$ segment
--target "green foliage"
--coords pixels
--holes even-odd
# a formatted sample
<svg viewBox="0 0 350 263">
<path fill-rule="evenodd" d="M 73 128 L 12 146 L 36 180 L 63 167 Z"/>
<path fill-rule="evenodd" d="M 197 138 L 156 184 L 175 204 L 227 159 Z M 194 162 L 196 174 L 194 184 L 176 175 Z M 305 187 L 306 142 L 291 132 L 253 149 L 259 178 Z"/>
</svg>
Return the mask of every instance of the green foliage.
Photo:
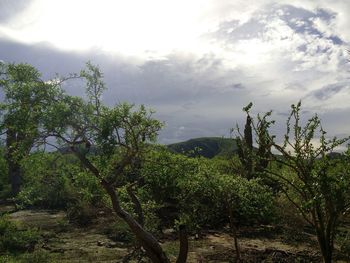
<svg viewBox="0 0 350 263">
<path fill-rule="evenodd" d="M 172 152 L 177 153 L 184 154 L 191 157 L 198 157 L 200 156 L 208 158 L 221 157 L 230 157 L 235 154 L 237 150 L 237 146 L 235 140 L 227 138 L 213 137 L 206 137 L 202 138 L 191 139 L 187 141 L 171 144 L 167 146 Z"/>
<path fill-rule="evenodd" d="M 240 162 L 235 165 L 236 171 L 241 175 L 249 179 L 256 178 L 263 178 L 265 184 L 271 185 L 271 182 L 266 182 L 264 174 L 267 167 L 271 160 L 272 155 L 271 151 L 273 136 L 271 138 L 268 132 L 269 127 L 275 122 L 267 119 L 271 116 L 271 111 L 266 113 L 262 116 L 258 114 L 256 123 L 250 114 L 250 110 L 253 104 L 251 103 L 242 109 L 247 113 L 246 123 L 244 129 L 244 133 L 242 134 L 238 126 L 234 129 L 232 129 L 232 132 L 236 132 L 236 141 L 238 150 L 237 151 Z M 256 149 L 253 145 L 254 141 L 254 137 L 258 145 Z"/>
<path fill-rule="evenodd" d="M 65 166 L 70 165 L 64 163 L 60 156 L 54 153 L 50 154 L 40 152 L 29 155 L 29 157 L 22 160 L 22 167 L 24 175 L 24 184 L 21 191 L 16 199 L 17 203 L 22 207 L 35 206 L 47 208 L 65 208 L 73 197 L 72 189 L 69 178 L 70 178 L 65 172 Z M 62 169 L 57 169 L 58 166 Z"/>
<path fill-rule="evenodd" d="M 62 155 L 58 153 L 48 153 L 38 152 L 32 154 L 27 158 L 22 161 L 22 165 L 24 173 L 24 182 L 23 189 L 16 198 L 17 204 L 21 207 L 35 206 L 36 207 L 56 209 L 67 209 L 67 215 L 70 221 L 82 226 L 89 225 L 96 216 L 97 207 L 104 205 L 104 198 L 105 194 L 99 186 L 98 180 L 90 173 L 81 168 L 74 155 Z"/>
<path fill-rule="evenodd" d="M 92 223 L 92 220 L 97 217 L 96 209 L 93 207 L 87 202 L 82 200 L 78 200 L 77 202 L 71 203 L 67 210 L 67 216 L 70 221 L 79 225 L 80 226 L 87 226 Z"/>
<path fill-rule="evenodd" d="M 38 231 L 34 229 L 27 229 L 23 230 L 19 229 L 17 225 L 13 222 L 9 221 L 6 217 L 2 216 L 0 218 L 0 253 L 9 252 L 18 252 L 29 251 L 33 250 L 35 245 L 40 239 L 40 235 Z"/>
<path fill-rule="evenodd" d="M 47 123 L 55 123 L 59 128 L 55 128 L 51 135 L 67 145 L 78 159 L 83 167 L 91 173 L 99 183 L 99 188 L 104 190 L 110 198 L 114 211 L 131 226 L 131 229 L 151 257 L 166 260 L 167 258 L 154 236 L 145 230 L 142 225 L 138 224 L 136 219 L 126 211 L 119 199 L 120 188 L 130 183 L 134 184 L 139 179 L 138 172 L 143 156 L 148 149 L 148 144 L 155 141 L 158 132 L 163 124 L 151 116 L 153 112 L 142 105 L 137 108 L 127 103 L 121 103 L 112 108 L 101 105 L 101 94 L 104 88 L 102 77 L 98 68 L 88 64 L 88 70 L 81 72 L 86 81 L 89 100 L 86 102 L 80 99 L 73 99 L 66 96 L 57 105 L 53 104 L 50 112 L 59 114 L 47 115 L 48 119 Z M 138 200 L 132 193 L 128 192 L 135 205 L 138 215 L 142 214 Z M 96 149 L 96 154 L 90 154 L 90 148 Z"/>
<path fill-rule="evenodd" d="M 22 207 L 27 207 L 34 206 L 44 208 L 72 208 L 80 206 L 80 202 L 84 202 L 90 206 L 101 206 L 104 202 L 104 193 L 100 187 L 97 179 L 84 169 L 82 169 L 74 155 L 62 155 L 58 153 L 52 153 L 36 152 L 21 161 L 24 175 L 24 180 L 23 189 L 16 198 L 16 203 Z"/>
<path fill-rule="evenodd" d="M 350 201 L 348 190 L 350 186 L 350 171 L 346 159 L 349 158 L 349 154 L 345 154 L 342 158 L 331 158 L 329 154 L 338 146 L 346 142 L 349 138 L 341 139 L 335 138 L 328 140 L 317 115 L 308 120 L 304 128 L 300 124 L 300 109 L 301 103 L 292 106 L 292 111 L 287 123 L 287 131 L 283 147 L 274 143 L 274 147 L 283 155 L 283 158 L 275 160 L 285 165 L 285 169 L 279 174 L 273 173 L 285 186 L 284 191 L 291 202 L 295 204 L 298 209 L 309 223 L 317 228 L 324 228 L 316 223 L 319 220 L 325 224 L 331 223 L 330 230 L 323 229 L 318 231 L 330 231 L 334 236 L 334 231 L 340 216 L 349 209 Z M 318 136 L 319 146 L 314 145 L 314 141 Z"/>
<path fill-rule="evenodd" d="M 349 193 L 350 181 L 350 170 L 348 166 L 349 152 L 340 158 L 333 158 L 331 154 L 336 148 L 349 140 L 349 138 L 339 139 L 335 137 L 331 139 L 326 138 L 326 133 L 323 129 L 319 118 L 316 114 L 308 120 L 305 125 L 301 125 L 301 101 L 296 105 L 292 105 L 290 114 L 287 120 L 287 129 L 282 146 L 275 142 L 275 138 L 269 134 L 268 129 L 273 122 L 266 119 L 257 118 L 269 125 L 264 125 L 260 128 L 254 128 L 257 135 L 257 143 L 264 146 L 269 144 L 276 149 L 281 156 L 271 155 L 275 162 L 281 165 L 279 170 L 271 169 L 264 169 L 265 172 L 277 180 L 282 187 L 280 189 L 297 209 L 308 223 L 316 232 L 321 252 L 325 262 L 331 262 L 334 245 L 334 240 L 341 216 L 349 211 L 350 207 L 350 197 Z M 269 117 L 269 112 L 263 116 Z"/>
<path fill-rule="evenodd" d="M 86 93 L 89 99 L 89 102 L 93 105 L 96 110 L 96 113 L 99 113 L 101 108 L 101 97 L 104 90 L 106 89 L 105 84 L 102 80 L 103 76 L 102 72 L 100 70 L 97 66 L 95 66 L 90 62 L 89 61 L 86 65 L 86 69 L 81 71 L 80 76 L 84 78 L 86 81 Z"/>
<path fill-rule="evenodd" d="M 343 235 L 339 235 L 337 238 L 337 242 L 340 248 L 341 253 L 345 255 L 348 258 L 350 258 L 350 230 L 348 230 L 344 232 Z"/>
<path fill-rule="evenodd" d="M 140 196 L 144 199 L 154 199 L 160 208 L 158 212 L 162 219 L 171 224 L 175 222 L 187 223 L 190 229 L 196 229 L 202 227 L 217 227 L 226 223 L 228 219 L 227 202 L 232 202 L 235 208 L 237 220 L 248 223 L 265 222 L 271 222 L 275 215 L 273 199 L 270 189 L 260 184 L 259 180 L 248 180 L 238 176 L 222 174 L 218 172 L 218 167 L 223 167 L 222 160 L 210 160 L 203 158 L 191 158 L 181 155 L 171 153 L 165 149 L 152 152 L 148 157 L 148 159 L 143 168 L 143 174 L 145 183 Z"/>
<path fill-rule="evenodd" d="M 28 263 L 52 263 L 56 262 L 53 258 L 49 251 L 41 250 L 36 250 L 32 253 L 26 253 L 20 256 L 19 261 L 19 262 Z"/>
<path fill-rule="evenodd" d="M 2 121 L 0 127 L 2 131 L 7 131 L 6 145 L 8 149 L 12 159 L 19 159 L 28 154 L 36 140 L 40 139 L 41 135 L 39 129 L 43 126 L 42 117 L 49 106 L 61 93 L 60 87 L 56 81 L 51 81 L 45 82 L 40 79 L 41 76 L 37 69 L 27 64 L 2 64 L 1 67 L 2 78 L 0 80 L 0 87 L 2 87 L 5 94 L 4 102 L 0 106 Z"/>
<path fill-rule="evenodd" d="M 53 102 L 58 100 L 61 94 L 60 83 L 56 81 L 44 81 L 40 79 L 41 76 L 37 69 L 27 64 L 8 64 L 0 63 L 0 86 L 3 90 L 4 94 L 4 100 L 0 105 L 0 132 L 7 135 L 2 139 L 5 139 L 6 155 L 8 170 L 8 175 L 11 179 L 12 191 L 12 195 L 17 195 L 21 188 L 22 178 L 20 161 L 28 155 L 34 146 L 38 146 L 45 142 L 47 135 L 44 131 L 44 117 L 47 113 L 46 112 Z"/>
<path fill-rule="evenodd" d="M 253 179 L 249 180 L 243 177 L 227 175 L 220 177 L 220 183 L 223 199 L 230 203 L 234 210 L 234 216 L 236 221 L 241 224 L 272 223 L 276 218 L 276 214 L 274 198 L 271 190 L 265 185 L 261 184 L 260 179 Z"/>
<path fill-rule="evenodd" d="M 131 243 L 135 242 L 135 239 L 133 234 L 130 230 L 129 227 L 124 221 L 119 220 L 114 223 L 106 227 L 104 231 L 107 236 L 112 240 L 116 242 L 120 242 Z"/>
<path fill-rule="evenodd" d="M 216 220 L 221 221 L 217 215 L 221 206 L 217 199 L 215 192 L 214 183 L 211 173 L 208 169 L 210 165 L 207 159 L 189 158 L 185 156 L 171 153 L 164 149 L 151 152 L 148 157 L 148 161 L 145 163 L 142 171 L 145 183 L 143 190 L 144 198 L 155 200 L 160 208 L 159 213 L 162 219 L 173 225 L 175 219 L 179 219 L 181 214 L 183 217 L 186 213 L 192 219 L 187 221 L 189 221 L 193 227 L 213 222 L 218 223 Z"/>
<path fill-rule="evenodd" d="M 178 184 L 181 190 L 179 197 L 181 208 L 181 216 L 190 219 L 186 222 L 189 226 L 204 227 L 217 227 L 221 226 L 226 222 L 226 218 L 223 213 L 225 210 L 225 205 L 220 194 L 220 182 L 219 180 L 221 176 L 214 168 L 214 167 L 210 161 L 203 159 L 196 159 L 194 160 L 190 160 L 195 169 L 193 174 L 185 178 L 185 180 L 180 180 Z"/>
<path fill-rule="evenodd" d="M 24 253 L 16 255 L 15 254 L 11 255 L 6 255 L 0 256 L 0 263 L 50 263 L 59 262 L 54 260 L 53 256 L 48 252 L 43 250 L 35 250 L 34 252 L 30 253 Z"/>
</svg>

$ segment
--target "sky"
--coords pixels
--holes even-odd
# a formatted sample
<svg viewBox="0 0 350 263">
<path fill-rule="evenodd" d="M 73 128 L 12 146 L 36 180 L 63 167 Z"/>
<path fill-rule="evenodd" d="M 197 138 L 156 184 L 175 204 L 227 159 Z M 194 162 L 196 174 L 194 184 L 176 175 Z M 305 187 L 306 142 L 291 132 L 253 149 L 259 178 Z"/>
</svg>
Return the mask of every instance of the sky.
<svg viewBox="0 0 350 263">
<path fill-rule="evenodd" d="M 272 132 L 281 137 L 285 130 L 285 124 L 291 104 L 302 101 L 303 116 L 305 120 L 316 113 L 320 115 L 323 125 L 329 136 L 345 137 L 350 133 L 350 56 L 347 52 L 350 46 L 350 1 L 346 0 L 219 0 L 31 0 L 0 0 L 0 60 L 19 63 L 24 62 L 32 64 L 42 72 L 44 78 L 53 78 L 56 73 L 63 75 L 80 71 L 88 60 L 101 67 L 108 88 L 103 97 L 105 103 L 112 105 L 124 101 L 146 105 L 156 110 L 155 117 L 165 122 L 165 127 L 160 134 L 159 142 L 167 144 L 197 137 L 214 136 L 230 137 L 230 129 L 238 124 L 243 125 L 245 116 L 241 109 L 250 102 L 254 103 L 252 114 L 273 110 L 273 117 L 277 122 Z M 73 95 L 83 96 L 85 88 L 76 84 L 66 86 L 67 91 Z"/>
</svg>

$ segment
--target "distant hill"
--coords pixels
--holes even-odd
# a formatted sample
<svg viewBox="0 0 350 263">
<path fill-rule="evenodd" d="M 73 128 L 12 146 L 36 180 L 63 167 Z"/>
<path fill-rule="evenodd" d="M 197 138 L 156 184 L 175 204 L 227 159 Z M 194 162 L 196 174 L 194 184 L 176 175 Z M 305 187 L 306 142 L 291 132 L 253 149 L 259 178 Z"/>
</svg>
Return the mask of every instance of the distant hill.
<svg viewBox="0 0 350 263">
<path fill-rule="evenodd" d="M 215 137 L 203 137 L 201 138 L 197 138 L 188 140 L 188 141 L 171 144 L 167 146 L 170 151 L 177 153 L 185 154 L 192 157 L 197 156 L 202 156 L 208 158 L 212 158 L 216 156 L 226 156 L 224 157 L 230 156 L 237 152 L 237 145 L 235 140 L 227 138 Z"/>
</svg>

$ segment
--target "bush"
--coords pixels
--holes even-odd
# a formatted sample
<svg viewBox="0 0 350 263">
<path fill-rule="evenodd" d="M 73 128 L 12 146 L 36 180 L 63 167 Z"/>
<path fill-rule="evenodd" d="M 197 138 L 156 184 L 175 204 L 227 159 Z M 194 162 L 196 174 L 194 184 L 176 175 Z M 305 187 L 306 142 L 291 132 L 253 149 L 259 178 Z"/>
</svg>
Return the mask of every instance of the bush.
<svg viewBox="0 0 350 263">
<path fill-rule="evenodd" d="M 180 221 L 193 230 L 204 227 L 209 228 L 218 228 L 228 223 L 228 207 L 229 201 L 234 209 L 234 216 L 237 221 L 250 224 L 261 223 L 269 223 L 274 221 L 276 214 L 274 198 L 270 188 L 263 185 L 259 179 L 248 180 L 245 178 L 231 174 L 223 174 L 223 169 L 218 168 L 228 167 L 224 160 L 218 159 L 209 160 L 204 158 L 191 158 L 161 150 L 152 153 L 149 157 L 150 161 L 143 167 L 143 173 L 145 180 L 145 185 L 142 189 L 141 195 L 144 200 L 155 200 L 156 204 L 160 207 L 159 214 L 165 223 L 174 225 L 175 221 Z"/>
<path fill-rule="evenodd" d="M 79 202 L 83 201 L 94 206 L 97 206 L 103 203 L 104 193 L 99 184 L 98 180 L 89 173 L 82 169 L 80 165 L 76 162 L 76 157 L 70 154 L 62 155 L 58 153 L 46 153 L 38 152 L 32 154 L 27 158 L 22 161 L 22 165 L 24 174 L 24 183 L 21 191 L 17 197 L 16 200 L 20 207 L 29 207 L 33 206 L 37 207 L 53 209 L 66 209 L 71 206 L 80 205 Z"/>
<path fill-rule="evenodd" d="M 37 152 L 32 154 L 23 160 L 21 164 L 23 171 L 23 184 L 22 189 L 16 198 L 17 204 L 21 207 L 29 207 L 33 206 L 53 209 L 62 208 L 66 208 L 68 203 L 75 198 L 75 192 L 73 188 L 71 180 L 72 174 L 76 172 L 77 168 L 73 164 L 66 162 L 65 158 L 58 154 Z"/>
<path fill-rule="evenodd" d="M 337 239 L 340 249 L 341 253 L 348 258 L 350 258 L 350 229 L 349 229 L 342 234 L 344 235 L 339 235 Z"/>
<path fill-rule="evenodd" d="M 220 225 L 225 220 L 222 216 L 223 205 L 219 198 L 214 178 L 217 178 L 218 173 L 211 161 L 204 158 L 192 158 L 177 154 L 174 154 L 164 149 L 159 149 L 153 152 L 148 156 L 148 160 L 143 167 L 142 172 L 143 173 L 145 186 L 139 191 L 141 200 L 154 200 L 158 216 L 162 220 L 162 224 L 170 227 L 174 226 L 176 220 L 186 220 L 189 228 L 195 229 L 202 226 L 206 226 L 210 225 L 214 227 Z"/>
<path fill-rule="evenodd" d="M 278 222 L 281 224 L 283 236 L 284 241 L 290 243 L 299 243 L 308 240 L 304 232 L 306 229 L 307 224 L 302 216 L 295 206 L 287 199 L 285 195 L 279 195 L 276 199 L 276 208 L 278 211 Z"/>
<path fill-rule="evenodd" d="M 34 229 L 25 229 L 23 230 L 19 229 L 17 225 L 13 222 L 9 221 L 6 217 L 2 216 L 0 219 L 0 252 L 15 252 L 32 251 L 37 243 L 38 243 L 40 239 L 40 235 L 38 231 Z"/>
<path fill-rule="evenodd" d="M 104 231 L 107 236 L 112 240 L 116 242 L 130 243 L 135 242 L 135 238 L 133 234 L 130 230 L 129 226 L 123 221 L 119 220 L 116 221 L 116 222 L 108 226 Z"/>
<path fill-rule="evenodd" d="M 35 251 L 32 253 L 25 253 L 18 255 L 5 255 L 1 257 L 0 258 L 0 263 L 53 263 L 55 262 L 49 252 L 42 250 L 37 250 L 39 251 Z"/>
<path fill-rule="evenodd" d="M 261 184 L 260 179 L 254 179 L 248 180 L 245 178 L 237 176 L 233 179 L 233 183 L 231 193 L 233 204 L 237 211 L 239 221 L 244 222 L 250 224 L 258 224 L 262 223 L 265 224 L 273 222 L 276 218 L 276 212 L 274 198 L 271 189 L 265 185 Z"/>
<path fill-rule="evenodd" d="M 87 202 L 82 200 L 83 201 L 78 201 L 74 203 L 70 204 L 70 205 L 67 210 L 67 216 L 70 221 L 79 225 L 80 226 L 87 226 L 91 224 L 93 219 L 97 217 L 96 209 L 93 207 Z"/>
</svg>

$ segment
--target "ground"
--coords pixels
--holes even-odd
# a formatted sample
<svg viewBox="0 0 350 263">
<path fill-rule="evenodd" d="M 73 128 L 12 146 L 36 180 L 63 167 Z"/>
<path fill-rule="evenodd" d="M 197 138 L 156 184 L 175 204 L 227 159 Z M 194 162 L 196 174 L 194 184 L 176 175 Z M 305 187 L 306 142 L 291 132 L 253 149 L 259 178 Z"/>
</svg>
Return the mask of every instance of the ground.
<svg viewBox="0 0 350 263">
<path fill-rule="evenodd" d="M 132 251 L 132 246 L 116 240 L 107 232 L 111 224 L 116 224 L 114 218 L 103 214 L 93 224 L 86 227 L 79 227 L 67 221 L 65 212 L 61 211 L 41 210 L 22 210 L 8 213 L 11 219 L 20 223 L 23 227 L 27 226 L 39 228 L 43 237 L 42 241 L 34 249 L 49 252 L 54 262 L 122 262 L 126 255 Z M 313 236 L 305 232 L 303 241 L 294 242 L 286 239 L 281 231 L 272 226 L 262 226 L 254 228 L 241 228 L 239 241 L 244 262 L 321 262 L 317 246 Z M 226 229 L 220 231 L 205 231 L 199 236 L 190 236 L 190 242 L 189 263 L 208 262 L 234 262 L 233 240 Z M 176 235 L 173 230 L 167 229 L 161 243 L 171 260 L 175 262 L 178 244 L 175 239 Z M 1 205 L 0 212 L 11 211 L 14 207 Z M 337 262 L 350 262 L 345 260 Z"/>
</svg>

